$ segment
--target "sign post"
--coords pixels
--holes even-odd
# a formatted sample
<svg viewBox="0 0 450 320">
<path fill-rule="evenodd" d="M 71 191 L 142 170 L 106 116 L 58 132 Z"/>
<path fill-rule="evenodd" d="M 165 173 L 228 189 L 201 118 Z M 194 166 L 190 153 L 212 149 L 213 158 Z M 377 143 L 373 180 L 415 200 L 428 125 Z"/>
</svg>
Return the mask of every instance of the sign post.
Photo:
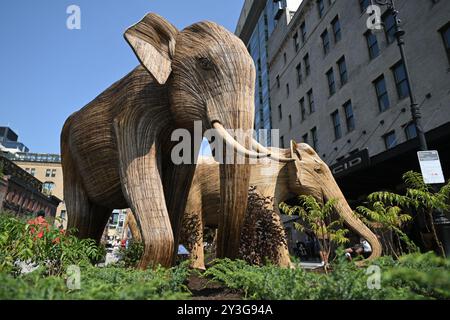
<svg viewBox="0 0 450 320">
<path fill-rule="evenodd" d="M 439 157 L 438 151 L 434 150 L 427 151 L 417 151 L 420 166 L 422 174 L 425 184 L 436 184 L 445 183 L 445 179 L 443 173 Z"/>
<path fill-rule="evenodd" d="M 418 157 L 423 178 L 424 182 L 431 185 L 445 183 L 445 179 L 442 170 L 441 163 L 440 163 L 438 151 L 434 150 L 428 151 L 418 151 Z M 446 256 L 450 256 L 450 221 L 442 211 L 438 211 L 433 213 L 434 219 L 434 223 L 437 228 L 438 235 L 444 248 Z M 437 186 L 433 186 L 433 189 L 438 190 Z"/>
</svg>

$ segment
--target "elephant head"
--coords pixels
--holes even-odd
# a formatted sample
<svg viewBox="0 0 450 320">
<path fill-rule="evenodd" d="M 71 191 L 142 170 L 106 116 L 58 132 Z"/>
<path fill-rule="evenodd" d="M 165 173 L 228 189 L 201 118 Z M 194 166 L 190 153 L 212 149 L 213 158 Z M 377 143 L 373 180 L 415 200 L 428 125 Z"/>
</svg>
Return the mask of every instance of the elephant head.
<svg viewBox="0 0 450 320">
<path fill-rule="evenodd" d="M 359 235 L 367 240 L 372 245 L 372 253 L 369 259 L 375 258 L 381 256 L 381 245 L 376 235 L 359 219 L 354 214 L 334 178 L 331 171 L 324 161 L 319 157 L 312 147 L 307 144 L 303 143 L 298 144 L 291 140 L 291 146 L 290 155 L 296 160 L 289 166 L 290 186 L 290 192 L 295 194 L 312 195 L 317 201 L 324 202 L 331 199 L 337 199 L 335 209 L 338 214 L 344 221 L 344 223 Z"/>
<path fill-rule="evenodd" d="M 194 121 L 201 121 L 203 130 L 215 128 L 219 137 L 224 139 L 224 152 L 228 149 L 225 146 L 232 146 L 234 156 L 238 153 L 243 154 L 247 157 L 255 157 L 268 156 L 251 150 L 251 135 L 240 144 L 224 129 L 233 129 L 252 130 L 254 123 L 254 97 L 255 69 L 253 61 L 242 41 L 224 28 L 212 22 L 199 22 L 179 31 L 171 24 L 156 14 L 148 14 L 140 22 L 126 30 L 125 37 L 141 63 L 160 85 L 166 85 L 171 113 L 177 128 L 185 128 L 193 132 Z M 238 251 L 241 229 L 246 208 L 250 169 L 249 164 L 220 164 L 221 178 L 221 222 L 219 226 L 218 256 L 235 257 Z"/>
</svg>

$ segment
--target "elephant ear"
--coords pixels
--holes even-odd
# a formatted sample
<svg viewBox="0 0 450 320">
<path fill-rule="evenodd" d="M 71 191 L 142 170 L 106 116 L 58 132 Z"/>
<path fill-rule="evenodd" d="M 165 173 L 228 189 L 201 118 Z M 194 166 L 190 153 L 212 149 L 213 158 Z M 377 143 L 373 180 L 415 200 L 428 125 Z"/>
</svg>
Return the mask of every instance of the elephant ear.
<svg viewBox="0 0 450 320">
<path fill-rule="evenodd" d="M 142 65 L 146 68 L 159 84 L 164 84 L 167 80 L 172 70 L 171 66 L 173 57 L 175 52 L 175 44 L 178 31 L 176 27 L 157 14 L 149 13 L 140 21 L 126 30 L 124 37 L 131 47 Z"/>
</svg>

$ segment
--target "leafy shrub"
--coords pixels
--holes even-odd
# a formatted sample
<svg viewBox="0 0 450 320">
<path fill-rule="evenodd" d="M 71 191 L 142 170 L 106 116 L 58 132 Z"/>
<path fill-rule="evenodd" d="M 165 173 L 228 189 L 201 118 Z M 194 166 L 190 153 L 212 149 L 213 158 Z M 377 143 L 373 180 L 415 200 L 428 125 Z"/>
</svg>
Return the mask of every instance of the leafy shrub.
<svg viewBox="0 0 450 320">
<path fill-rule="evenodd" d="M 121 247 L 119 251 L 119 265 L 121 265 L 125 267 L 126 268 L 132 268 L 137 266 L 141 258 L 144 251 L 144 245 L 140 242 L 132 240 L 131 239 L 128 245 L 128 248 L 125 248 Z"/>
<path fill-rule="evenodd" d="M 325 299 L 329 300 L 342 299 L 448 299 L 450 295 L 450 262 L 431 253 L 425 254 L 414 254 L 402 256 L 399 260 L 395 260 L 390 257 L 382 257 L 372 263 L 380 267 L 381 273 L 379 289 L 368 287 L 369 274 L 366 269 L 357 267 L 354 262 L 348 262 L 341 251 L 336 261 L 332 265 L 332 272 L 326 274 L 306 271 L 300 268 L 296 269 L 281 268 L 271 265 L 259 267 L 250 265 L 243 261 L 233 261 L 228 259 L 216 260 L 214 265 L 205 272 L 203 276 L 212 278 L 233 289 L 243 289 L 246 299 L 283 299 L 292 300 L 315 299 Z"/>
<path fill-rule="evenodd" d="M 273 199 L 270 197 L 265 197 L 259 194 L 254 186 L 250 186 L 248 198 L 248 205 L 241 236 L 241 242 L 239 252 L 239 256 L 244 260 L 252 264 L 263 265 L 267 260 L 277 264 L 280 258 L 279 252 L 281 247 L 287 247 L 287 241 L 284 235 L 284 229 L 277 221 L 278 215 L 273 209 Z"/>
<path fill-rule="evenodd" d="M 63 276 L 46 276 L 41 268 L 28 274 L 16 277 L 0 272 L 0 299 L 8 300 L 15 299 L 84 299 L 115 300 L 146 299 L 150 300 L 157 299 L 184 299 L 189 297 L 190 293 L 184 284 L 189 273 L 188 266 L 184 264 L 176 268 L 167 269 L 159 267 L 154 270 L 133 270 L 116 267 L 109 267 L 101 268 L 90 266 L 81 268 L 80 290 L 68 290 Z"/>
<path fill-rule="evenodd" d="M 20 271 L 19 262 L 25 263 L 29 265 L 39 265 L 45 268 L 45 272 L 49 275 L 56 275 L 61 274 L 68 265 L 76 264 L 80 265 L 94 263 L 103 257 L 105 253 L 104 248 L 97 246 L 94 240 L 88 239 L 81 240 L 74 236 L 69 232 L 65 232 L 47 224 L 37 225 L 31 224 L 24 220 L 7 213 L 0 213 L 0 272 L 4 272 L 16 274 Z"/>
</svg>

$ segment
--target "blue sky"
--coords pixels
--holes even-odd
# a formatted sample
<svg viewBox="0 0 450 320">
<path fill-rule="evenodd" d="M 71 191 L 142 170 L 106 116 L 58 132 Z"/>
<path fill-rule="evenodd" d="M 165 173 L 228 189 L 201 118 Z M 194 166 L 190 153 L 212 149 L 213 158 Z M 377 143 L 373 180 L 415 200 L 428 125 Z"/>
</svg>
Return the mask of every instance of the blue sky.
<svg viewBox="0 0 450 320">
<path fill-rule="evenodd" d="M 219 23 L 234 32 L 243 2 L 243 0 L 77 0 L 1 0 L 0 5 L 0 35 L 2 43 L 0 53 L 0 125 L 8 125 L 19 134 L 19 140 L 29 147 L 32 152 L 59 153 L 59 136 L 64 121 L 70 114 L 84 106 L 115 81 L 122 77 L 139 63 L 122 37 L 125 29 L 139 20 L 148 12 L 157 12 L 180 29 L 202 20 L 209 20 Z M 69 16 L 66 12 L 67 7 L 74 4 L 81 8 L 81 30 L 68 30 L 65 22 Z"/>
</svg>

